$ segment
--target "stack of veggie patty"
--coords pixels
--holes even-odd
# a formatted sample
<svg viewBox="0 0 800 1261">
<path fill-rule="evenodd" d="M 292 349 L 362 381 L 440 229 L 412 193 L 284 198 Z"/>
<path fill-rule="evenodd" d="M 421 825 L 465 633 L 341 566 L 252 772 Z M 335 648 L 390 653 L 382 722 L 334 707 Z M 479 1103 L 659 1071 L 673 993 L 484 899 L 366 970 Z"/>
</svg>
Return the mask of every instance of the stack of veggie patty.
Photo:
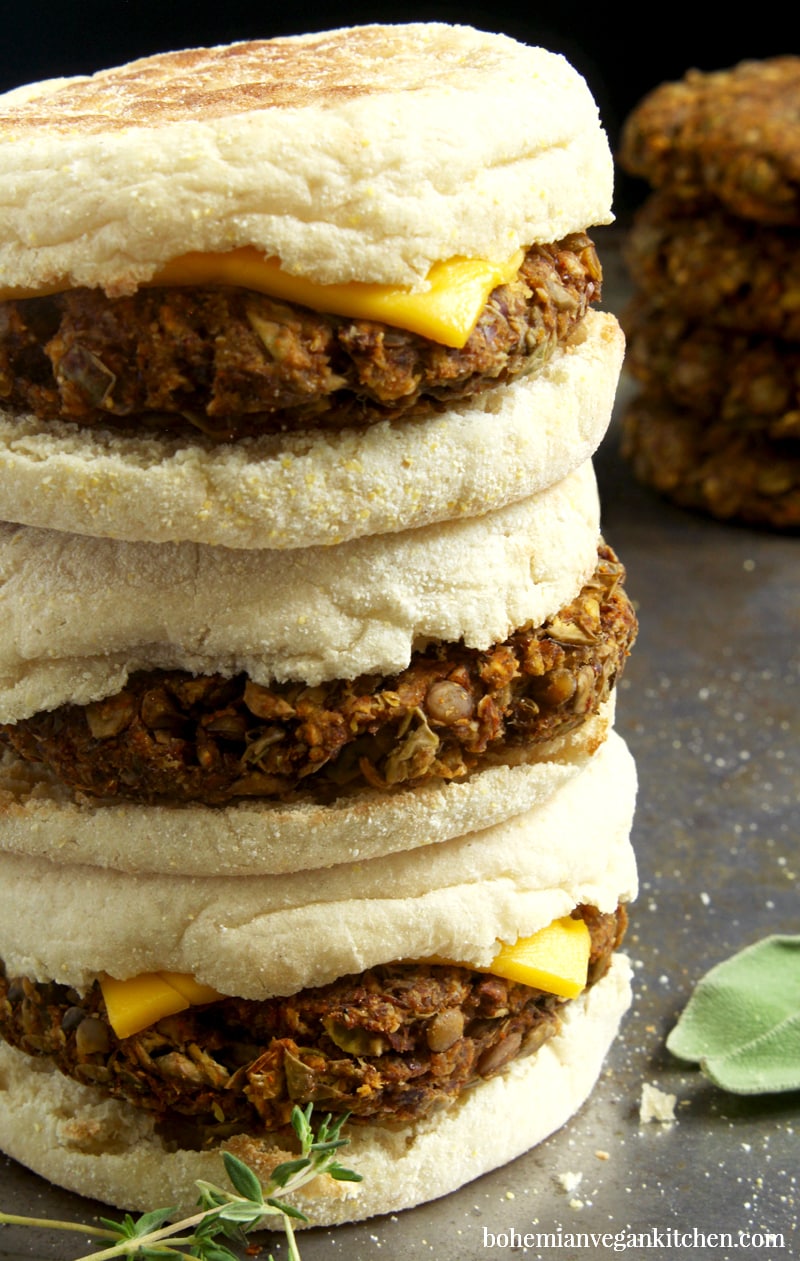
<svg viewBox="0 0 800 1261">
<path fill-rule="evenodd" d="M 629 240 L 629 261 L 638 294 L 624 322 L 631 346 L 627 366 L 644 388 L 626 413 L 625 449 L 639 478 L 679 503 L 720 517 L 790 530 L 800 526 L 800 324 L 797 304 L 800 277 L 800 58 L 786 56 L 707 74 L 691 70 L 682 82 L 661 85 L 635 109 L 625 127 L 621 152 L 622 165 L 655 187 L 639 214 Z"/>
</svg>

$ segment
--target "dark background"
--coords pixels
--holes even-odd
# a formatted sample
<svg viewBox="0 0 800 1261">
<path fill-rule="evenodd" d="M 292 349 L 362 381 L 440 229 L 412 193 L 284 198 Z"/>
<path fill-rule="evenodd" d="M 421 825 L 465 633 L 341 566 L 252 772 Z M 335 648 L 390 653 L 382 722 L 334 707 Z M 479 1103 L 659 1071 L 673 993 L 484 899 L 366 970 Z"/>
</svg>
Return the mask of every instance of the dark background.
<svg viewBox="0 0 800 1261">
<path fill-rule="evenodd" d="M 86 0 L 82 2 L 7 0 L 0 33 L 0 92 L 24 82 L 48 77 L 86 73 L 155 52 L 189 46 L 304 32 L 372 21 L 436 20 L 467 23 L 561 52 L 585 75 L 596 98 L 613 145 L 625 114 L 647 90 L 663 79 L 679 78 L 690 65 L 713 70 L 743 59 L 800 51 L 800 14 L 771 3 L 743 6 L 740 17 L 733 17 L 733 7 L 644 3 L 637 6 L 554 2 L 525 6 L 505 0 L 492 4 L 393 4 L 353 0 L 349 3 L 278 3 L 274 0 L 134 0 Z M 619 192 L 631 194 L 624 184 Z"/>
</svg>

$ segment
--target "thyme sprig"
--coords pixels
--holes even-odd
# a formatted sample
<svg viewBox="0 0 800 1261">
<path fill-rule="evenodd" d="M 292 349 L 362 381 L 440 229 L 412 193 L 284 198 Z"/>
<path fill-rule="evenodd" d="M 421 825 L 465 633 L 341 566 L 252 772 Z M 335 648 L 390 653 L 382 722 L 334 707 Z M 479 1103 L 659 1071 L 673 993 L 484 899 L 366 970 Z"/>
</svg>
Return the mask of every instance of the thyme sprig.
<svg viewBox="0 0 800 1261">
<path fill-rule="evenodd" d="M 340 1165 L 336 1153 L 349 1142 L 340 1136 L 347 1114 L 333 1120 L 329 1114 L 320 1123 L 315 1136 L 311 1126 L 312 1104 L 304 1110 L 294 1107 L 291 1122 L 300 1144 L 300 1155 L 275 1167 L 265 1185 L 245 1162 L 227 1151 L 222 1156 L 233 1191 L 199 1180 L 199 1212 L 174 1223 L 168 1220 L 178 1211 L 174 1208 L 157 1209 L 135 1218 L 127 1214 L 121 1222 L 101 1218 L 102 1227 L 87 1227 L 76 1223 L 17 1216 L 0 1212 L 0 1223 L 76 1231 L 111 1244 L 74 1261 L 104 1261 L 119 1257 L 137 1258 L 141 1261 L 170 1261 L 177 1257 L 191 1257 L 206 1261 L 238 1261 L 236 1254 L 220 1241 L 220 1236 L 240 1245 L 247 1243 L 247 1234 L 271 1217 L 279 1217 L 287 1241 L 288 1261 L 301 1261 L 292 1223 L 308 1221 L 300 1210 L 279 1196 L 289 1195 L 323 1173 L 341 1181 L 360 1181 L 362 1176 Z"/>
</svg>

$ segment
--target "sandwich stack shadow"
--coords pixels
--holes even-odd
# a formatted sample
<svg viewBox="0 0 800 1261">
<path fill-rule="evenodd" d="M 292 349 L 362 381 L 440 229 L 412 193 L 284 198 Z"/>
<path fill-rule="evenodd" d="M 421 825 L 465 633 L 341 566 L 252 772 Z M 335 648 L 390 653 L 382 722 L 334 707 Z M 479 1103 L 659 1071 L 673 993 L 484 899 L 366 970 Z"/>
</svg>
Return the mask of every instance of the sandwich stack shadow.
<svg viewBox="0 0 800 1261">
<path fill-rule="evenodd" d="M 622 137 L 620 162 L 630 173 L 646 178 L 655 188 L 638 215 L 629 238 L 628 260 L 637 293 L 624 321 L 628 340 L 627 367 L 644 388 L 625 415 L 623 449 L 639 478 L 678 503 L 719 517 L 790 530 L 800 526 L 800 184 L 800 58 L 782 57 L 708 74 L 690 71 L 682 82 L 664 84 L 646 97 L 629 118 Z"/>
<path fill-rule="evenodd" d="M 298 1203 L 313 1224 L 342 1222 L 424 1203 L 515 1157 L 565 1122 L 590 1092 L 630 998 L 628 961 L 618 951 L 637 877 L 630 838 L 636 783 L 632 758 L 613 728 L 615 685 L 637 631 L 620 561 L 602 538 L 591 458 L 610 419 L 623 342 L 613 317 L 596 312 L 601 270 L 584 227 L 610 218 L 611 158 L 587 86 L 561 58 L 464 27 L 377 27 L 154 57 L 90 79 L 40 85 L 0 100 L 0 170 L 14 173 L 17 203 L 1 217 L 0 414 L 0 642 L 0 1148 L 55 1182 L 129 1209 L 194 1202 L 193 1178 L 222 1179 L 220 1150 L 232 1150 L 265 1176 L 290 1151 L 293 1106 L 350 1114 L 348 1161 L 364 1182 L 311 1184 Z M 79 192 L 97 152 L 119 183 L 118 223 L 109 224 Z M 478 272 L 480 293 L 464 330 L 452 289 L 470 290 Z M 47 202 L 46 167 L 60 155 L 60 215 Z"/>
</svg>

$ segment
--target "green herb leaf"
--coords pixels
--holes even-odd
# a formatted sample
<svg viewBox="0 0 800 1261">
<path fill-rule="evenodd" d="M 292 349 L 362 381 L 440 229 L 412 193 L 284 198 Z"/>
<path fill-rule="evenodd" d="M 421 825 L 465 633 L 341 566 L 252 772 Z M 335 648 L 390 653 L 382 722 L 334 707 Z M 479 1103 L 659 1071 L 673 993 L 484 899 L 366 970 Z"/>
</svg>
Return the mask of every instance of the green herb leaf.
<svg viewBox="0 0 800 1261">
<path fill-rule="evenodd" d="M 124 1224 L 112 1219 L 100 1218 L 101 1224 L 109 1230 L 116 1236 L 120 1238 L 131 1238 L 130 1234 L 126 1232 Z M 128 1221 L 133 1225 L 132 1219 L 128 1216 Z"/>
<path fill-rule="evenodd" d="M 323 1145 L 330 1140 L 337 1141 L 339 1140 L 342 1127 L 349 1118 L 350 1112 L 339 1115 L 334 1122 L 331 1114 L 327 1114 L 320 1123 L 318 1127 L 316 1138 L 312 1143 L 313 1147 L 317 1148 Z"/>
<path fill-rule="evenodd" d="M 198 1254 L 202 1259 L 202 1261 L 239 1261 L 235 1254 L 221 1244 L 210 1243 Z"/>
<path fill-rule="evenodd" d="M 301 1110 L 296 1104 L 292 1110 L 291 1123 L 297 1137 L 304 1147 L 313 1140 L 313 1135 L 311 1130 L 310 1121 L 312 1109 L 312 1105 L 308 1104 L 305 1110 Z"/>
<path fill-rule="evenodd" d="M 337 1164 L 333 1164 L 328 1167 L 327 1171 L 332 1178 L 341 1181 L 346 1181 L 359 1182 L 363 1180 L 363 1176 L 355 1171 L 348 1169 Z"/>
<path fill-rule="evenodd" d="M 771 936 L 758 942 L 711 969 L 698 984 L 678 1022 L 667 1039 L 667 1048 L 679 1058 L 699 1063 L 703 1072 L 716 1084 L 734 1093 L 751 1094 L 789 1091 L 800 1088 L 800 936 Z"/>
<path fill-rule="evenodd" d="M 247 1199 L 258 1204 L 263 1203 L 263 1193 L 261 1184 L 255 1173 L 242 1161 L 229 1152 L 223 1152 L 223 1159 L 228 1177 L 236 1190 Z"/>
<path fill-rule="evenodd" d="M 219 1211 L 219 1220 L 247 1224 L 255 1224 L 264 1214 L 264 1201 L 258 1205 L 237 1201 L 227 1205 Z"/>
<path fill-rule="evenodd" d="M 214 1233 L 220 1233 L 237 1244 L 243 1246 L 248 1242 L 245 1230 L 242 1226 L 234 1222 L 216 1218 L 216 1225 L 217 1229 Z"/>
<path fill-rule="evenodd" d="M 307 1222 L 308 1218 L 302 1211 L 291 1205 L 271 1197 L 265 1203 L 276 1209 L 281 1213 L 286 1216 L 300 1221 Z"/>
<path fill-rule="evenodd" d="M 209 1210 L 229 1202 L 229 1194 L 216 1187 L 212 1184 L 197 1180 L 196 1185 L 201 1191 L 196 1204 L 204 1209 Z"/>
<path fill-rule="evenodd" d="M 0 1225 L 6 1223 L 77 1231 L 103 1240 L 98 1253 L 81 1256 L 77 1261 L 95 1261 L 121 1257 L 136 1258 L 140 1261 L 171 1261 L 177 1257 L 192 1257 L 202 1261 L 238 1261 L 236 1255 L 216 1238 L 221 1235 L 239 1244 L 247 1245 L 246 1229 L 255 1225 L 265 1216 L 281 1217 L 290 1261 L 300 1261 L 292 1224 L 309 1220 L 301 1210 L 269 1194 L 273 1189 L 297 1190 L 319 1174 L 329 1173 L 337 1179 L 360 1181 L 360 1175 L 341 1167 L 332 1154 L 347 1142 L 339 1137 L 347 1114 L 332 1122 L 329 1115 L 320 1123 L 316 1141 L 310 1123 L 312 1104 L 304 1110 L 295 1107 L 291 1121 L 301 1144 L 302 1156 L 278 1166 L 264 1188 L 253 1169 L 231 1153 L 223 1153 L 224 1164 L 234 1190 L 230 1191 L 198 1179 L 200 1211 L 176 1223 L 174 1208 L 164 1208 L 145 1213 L 136 1220 L 127 1213 L 120 1223 L 103 1218 L 104 1228 L 0 1213 Z"/>
<path fill-rule="evenodd" d="M 121 1239 L 133 1239 L 136 1235 L 136 1224 L 133 1218 L 130 1214 L 126 1214 L 121 1221 L 116 1224 L 107 1219 L 103 1219 L 110 1228 L 115 1229 Z"/>
<path fill-rule="evenodd" d="M 141 1215 L 134 1224 L 133 1232 L 131 1238 L 141 1237 L 159 1228 L 172 1217 L 176 1216 L 178 1210 L 176 1206 L 152 1211 Z"/>
<path fill-rule="evenodd" d="M 314 1142 L 310 1147 L 310 1151 L 319 1155 L 324 1155 L 337 1150 L 342 1147 L 347 1145 L 348 1140 L 344 1139 L 332 1139 L 324 1142 Z"/>
<path fill-rule="evenodd" d="M 310 1167 L 311 1161 L 308 1157 L 304 1157 L 291 1161 L 285 1162 L 277 1166 L 272 1170 L 271 1177 L 271 1182 L 280 1187 L 284 1187 L 290 1178 L 296 1174 Z"/>
</svg>

